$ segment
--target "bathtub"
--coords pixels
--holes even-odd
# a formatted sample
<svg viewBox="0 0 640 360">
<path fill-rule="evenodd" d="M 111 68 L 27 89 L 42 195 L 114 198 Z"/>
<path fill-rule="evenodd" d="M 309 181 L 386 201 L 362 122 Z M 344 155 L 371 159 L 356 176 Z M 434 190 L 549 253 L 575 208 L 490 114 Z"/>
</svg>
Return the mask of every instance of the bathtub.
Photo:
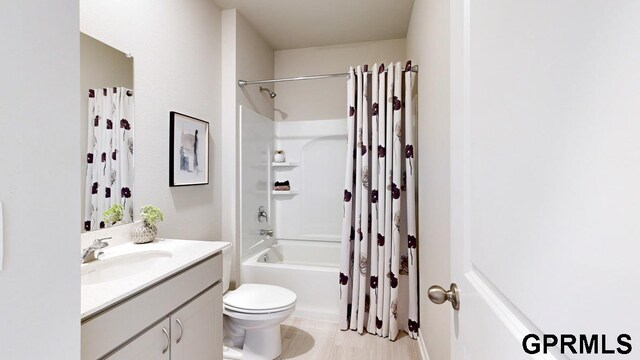
<svg viewBox="0 0 640 360">
<path fill-rule="evenodd" d="M 259 283 L 277 285 L 287 288 L 295 292 L 297 296 L 296 310 L 294 316 L 305 318 L 337 321 L 339 308 L 339 258 L 340 244 L 335 242 L 292 240 L 285 240 L 279 239 L 269 248 L 247 259 L 241 265 L 241 283 Z"/>
</svg>

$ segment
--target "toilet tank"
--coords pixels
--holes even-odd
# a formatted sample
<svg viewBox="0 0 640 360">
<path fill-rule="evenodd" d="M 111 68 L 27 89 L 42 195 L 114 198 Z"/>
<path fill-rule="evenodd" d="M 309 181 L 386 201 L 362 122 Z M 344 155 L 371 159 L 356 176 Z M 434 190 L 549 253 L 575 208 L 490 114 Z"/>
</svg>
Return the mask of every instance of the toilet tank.
<svg viewBox="0 0 640 360">
<path fill-rule="evenodd" d="M 222 250 L 223 258 L 223 274 L 222 278 L 223 286 L 223 293 L 226 292 L 229 288 L 231 269 L 233 258 L 233 246 L 228 246 Z"/>
</svg>

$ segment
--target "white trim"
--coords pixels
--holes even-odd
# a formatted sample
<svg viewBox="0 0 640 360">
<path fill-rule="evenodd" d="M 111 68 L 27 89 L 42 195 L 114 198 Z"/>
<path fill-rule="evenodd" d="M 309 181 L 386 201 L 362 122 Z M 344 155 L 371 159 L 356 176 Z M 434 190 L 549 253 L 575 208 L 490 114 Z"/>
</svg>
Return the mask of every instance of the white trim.
<svg viewBox="0 0 640 360">
<path fill-rule="evenodd" d="M 430 360 L 424 340 L 420 328 L 418 331 L 418 339 L 417 339 L 419 347 L 422 360 Z"/>
</svg>

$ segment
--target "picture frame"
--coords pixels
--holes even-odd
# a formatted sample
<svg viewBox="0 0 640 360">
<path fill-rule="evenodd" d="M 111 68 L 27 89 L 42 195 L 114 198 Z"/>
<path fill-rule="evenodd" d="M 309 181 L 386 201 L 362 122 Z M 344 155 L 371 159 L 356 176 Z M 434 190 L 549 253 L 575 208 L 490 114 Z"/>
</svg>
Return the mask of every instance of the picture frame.
<svg viewBox="0 0 640 360">
<path fill-rule="evenodd" d="M 170 111 L 169 140 L 169 187 L 176 187 L 183 186 L 204 185 L 209 184 L 209 122 L 178 112 Z"/>
</svg>

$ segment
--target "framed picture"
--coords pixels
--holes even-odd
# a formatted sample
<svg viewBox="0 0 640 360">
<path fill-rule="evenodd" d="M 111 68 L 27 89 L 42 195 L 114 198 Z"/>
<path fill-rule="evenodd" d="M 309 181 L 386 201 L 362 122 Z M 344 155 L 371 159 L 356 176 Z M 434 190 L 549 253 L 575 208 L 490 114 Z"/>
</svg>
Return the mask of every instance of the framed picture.
<svg viewBox="0 0 640 360">
<path fill-rule="evenodd" d="M 209 183 L 209 123 L 205 121 L 183 114 L 172 111 L 170 114 L 170 136 L 169 183 L 170 187 L 197 185 L 204 185 Z"/>
</svg>

